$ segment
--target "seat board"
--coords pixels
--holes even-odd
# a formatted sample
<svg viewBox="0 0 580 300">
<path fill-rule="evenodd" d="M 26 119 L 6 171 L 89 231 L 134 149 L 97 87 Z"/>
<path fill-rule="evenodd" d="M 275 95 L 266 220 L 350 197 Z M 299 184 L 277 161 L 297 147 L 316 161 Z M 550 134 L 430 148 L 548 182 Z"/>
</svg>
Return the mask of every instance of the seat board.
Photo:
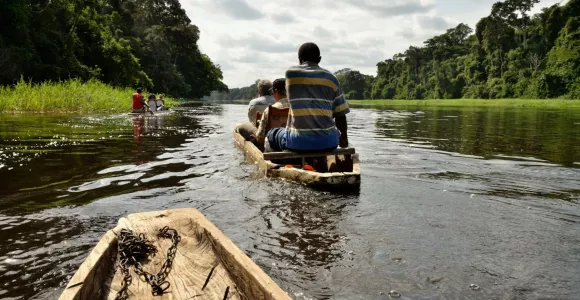
<svg viewBox="0 0 580 300">
<path fill-rule="evenodd" d="M 323 156 L 344 155 L 355 154 L 355 148 L 338 148 L 333 151 L 329 152 L 316 152 L 300 153 L 287 151 L 279 152 L 269 152 L 263 153 L 263 157 L 265 160 L 282 159 L 298 158 L 309 157 L 319 157 Z"/>
</svg>

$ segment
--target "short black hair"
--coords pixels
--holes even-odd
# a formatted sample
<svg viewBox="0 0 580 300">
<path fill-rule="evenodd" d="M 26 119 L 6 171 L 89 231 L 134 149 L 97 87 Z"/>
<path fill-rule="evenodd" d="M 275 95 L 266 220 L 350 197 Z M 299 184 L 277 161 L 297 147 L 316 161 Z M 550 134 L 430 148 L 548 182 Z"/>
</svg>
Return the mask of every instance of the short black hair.
<svg viewBox="0 0 580 300">
<path fill-rule="evenodd" d="M 286 86 L 285 88 L 286 83 L 286 79 L 284 78 L 279 78 L 273 81 L 272 91 L 275 90 L 281 93 L 285 94 L 286 92 Z"/>
<path fill-rule="evenodd" d="M 306 61 L 315 63 L 319 63 L 321 59 L 319 47 L 314 43 L 310 42 L 309 42 L 302 44 L 298 51 L 298 56 L 299 60 L 304 61 L 302 62 Z"/>
<path fill-rule="evenodd" d="M 142 92 L 142 88 L 140 87 L 139 87 L 135 90 L 139 93 L 141 93 Z"/>
</svg>

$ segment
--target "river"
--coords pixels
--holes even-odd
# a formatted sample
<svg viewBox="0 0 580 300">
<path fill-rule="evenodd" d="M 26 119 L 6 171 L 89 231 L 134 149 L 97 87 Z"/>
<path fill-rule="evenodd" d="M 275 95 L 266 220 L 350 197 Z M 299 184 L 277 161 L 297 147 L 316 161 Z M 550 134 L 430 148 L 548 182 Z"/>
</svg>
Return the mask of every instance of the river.
<svg viewBox="0 0 580 300">
<path fill-rule="evenodd" d="M 199 209 L 295 299 L 389 299 L 389 290 L 395 290 L 407 299 L 578 299 L 580 289 L 580 110 L 562 109 L 411 107 L 353 108 L 348 116 L 350 140 L 361 157 L 361 189 L 356 194 L 340 194 L 310 189 L 288 181 L 263 178 L 232 141 L 233 125 L 246 119 L 246 106 L 233 105 L 192 105 L 163 116 L 133 117 L 123 114 L 103 116 L 0 115 L 0 299 L 56 299 L 71 276 L 105 231 L 115 226 L 118 218 L 133 212 L 193 206 Z"/>
</svg>

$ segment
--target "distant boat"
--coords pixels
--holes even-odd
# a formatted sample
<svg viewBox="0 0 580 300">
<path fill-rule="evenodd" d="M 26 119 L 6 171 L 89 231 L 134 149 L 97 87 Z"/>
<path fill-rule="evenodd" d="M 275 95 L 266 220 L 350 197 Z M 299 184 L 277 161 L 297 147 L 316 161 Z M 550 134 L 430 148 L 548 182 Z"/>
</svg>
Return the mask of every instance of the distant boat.
<svg viewBox="0 0 580 300">
<path fill-rule="evenodd" d="M 174 111 L 167 109 L 165 110 L 157 111 L 153 111 L 153 114 L 150 114 L 152 113 L 148 111 L 142 112 L 131 112 L 127 114 L 130 115 L 164 115 Z"/>
<path fill-rule="evenodd" d="M 291 299 L 271 278 L 200 212 L 192 208 L 184 208 L 131 214 L 120 219 L 115 229 L 107 231 L 70 280 L 58 300 L 115 299 L 125 282 L 129 282 L 125 291 L 129 299 L 253 299 L 286 300 Z M 129 280 L 125 279 L 119 266 L 120 248 L 123 254 L 129 249 L 137 249 L 137 237 L 141 233 L 157 250 L 157 254 L 142 263 L 142 270 L 157 275 L 167 274 L 166 281 L 160 285 L 162 289 L 166 289 L 161 296 L 152 296 L 153 287 L 145 281 L 146 276 L 137 276 L 134 266 L 128 268 Z M 169 266 L 168 271 L 163 272 L 163 265 Z M 143 251 L 134 250 L 134 257 Z M 160 232 L 165 232 L 165 236 L 159 237 Z M 153 280 L 158 277 L 146 277 Z"/>
</svg>

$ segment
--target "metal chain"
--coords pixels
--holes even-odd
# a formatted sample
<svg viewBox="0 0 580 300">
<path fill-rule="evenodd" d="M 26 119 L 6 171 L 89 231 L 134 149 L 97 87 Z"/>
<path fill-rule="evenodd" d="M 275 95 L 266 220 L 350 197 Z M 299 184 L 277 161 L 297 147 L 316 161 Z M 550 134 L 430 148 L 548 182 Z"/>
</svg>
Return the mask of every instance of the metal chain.
<svg viewBox="0 0 580 300">
<path fill-rule="evenodd" d="M 142 233 L 137 236 L 133 231 L 126 229 L 122 229 L 118 235 L 118 242 L 119 264 L 123 277 L 122 286 L 117 295 L 116 300 L 127 300 L 129 296 L 127 290 L 132 281 L 132 277 L 129 271 L 129 267 L 133 266 L 135 273 L 152 287 L 152 293 L 154 296 L 161 295 L 169 288 L 170 283 L 165 280 L 171 270 L 177 249 L 177 245 L 182 239 L 176 230 L 166 226 L 159 230 L 158 238 L 168 238 L 172 240 L 172 244 L 167 253 L 167 257 L 158 273 L 154 275 L 143 270 L 142 262 L 151 256 L 155 256 L 157 249 Z"/>
</svg>

